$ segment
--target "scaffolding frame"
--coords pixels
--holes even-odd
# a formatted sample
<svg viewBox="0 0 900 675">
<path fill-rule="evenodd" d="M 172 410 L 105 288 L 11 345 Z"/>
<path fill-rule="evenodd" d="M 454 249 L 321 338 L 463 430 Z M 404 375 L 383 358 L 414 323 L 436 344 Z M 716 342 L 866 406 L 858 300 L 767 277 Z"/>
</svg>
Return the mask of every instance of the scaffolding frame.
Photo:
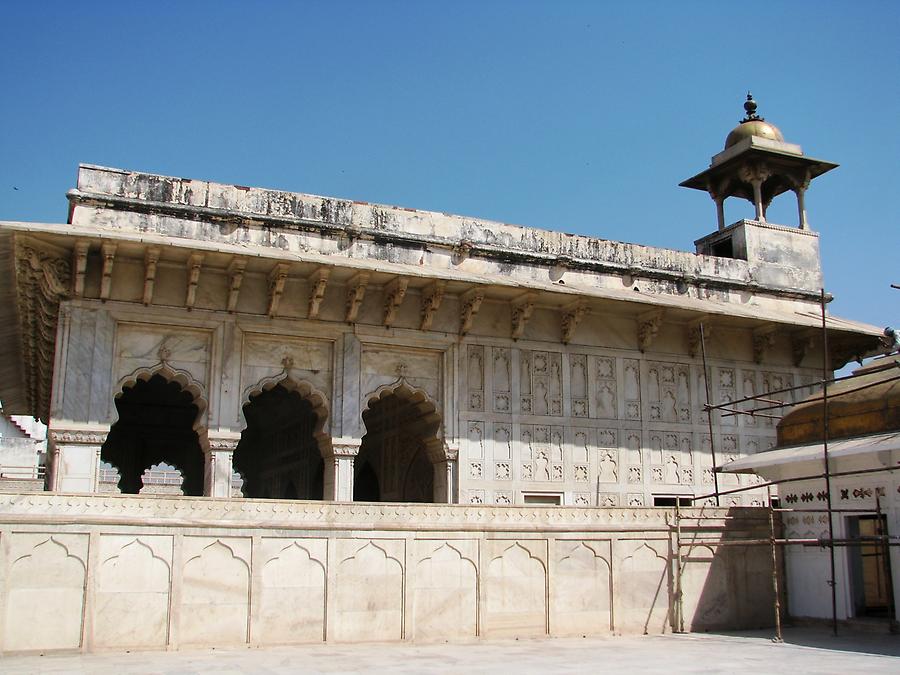
<svg viewBox="0 0 900 675">
<path fill-rule="evenodd" d="M 821 331 L 823 350 L 821 381 L 772 390 L 720 404 L 713 404 L 710 399 L 710 374 L 703 321 L 699 323 L 700 348 L 706 399 L 703 409 L 706 413 L 709 431 L 714 492 L 694 497 L 692 501 L 714 498 L 716 507 L 720 505 L 720 496 L 767 488 L 766 519 L 770 536 L 766 539 L 751 538 L 730 540 L 697 540 L 696 536 L 685 542 L 682 521 L 697 521 L 698 525 L 705 520 L 721 520 L 722 516 L 687 516 L 682 513 L 677 500 L 675 506 L 675 600 L 673 627 L 677 632 L 684 632 L 682 577 L 684 565 L 683 549 L 698 546 L 767 546 L 771 549 L 773 601 L 775 632 L 772 641 L 783 642 L 781 594 L 785 592 L 781 567 L 778 562 L 778 548 L 795 545 L 827 548 L 829 552 L 829 584 L 831 596 L 831 623 L 833 636 L 838 635 L 835 547 L 879 545 L 888 599 L 888 629 L 892 634 L 898 630 L 889 548 L 900 546 L 900 536 L 891 536 L 881 506 L 880 495 L 875 495 L 875 510 L 864 508 L 835 508 L 832 502 L 831 479 L 837 477 L 898 471 L 900 466 L 837 472 L 832 472 L 829 454 L 829 399 L 853 393 L 900 379 L 900 373 L 893 377 L 830 395 L 828 385 L 859 377 L 855 374 L 839 377 L 830 376 L 830 369 L 826 306 L 829 299 L 823 287 L 820 291 Z M 726 490 L 719 489 L 713 414 L 717 411 L 722 417 L 743 416 L 778 419 L 782 416 L 767 412 L 791 407 L 801 402 L 772 398 L 779 394 L 792 394 L 796 391 L 817 386 L 821 386 L 821 397 L 806 399 L 802 402 L 822 402 L 822 456 L 824 472 L 818 474 L 764 482 Z M 772 497 L 772 486 L 821 479 L 825 479 L 826 509 L 775 508 Z M 826 513 L 828 520 L 828 538 L 802 539 L 776 536 L 776 513 Z M 834 515 L 845 513 L 858 513 L 876 516 L 877 535 L 834 538 Z M 751 402 L 754 407 L 743 411 L 739 405 Z"/>
</svg>

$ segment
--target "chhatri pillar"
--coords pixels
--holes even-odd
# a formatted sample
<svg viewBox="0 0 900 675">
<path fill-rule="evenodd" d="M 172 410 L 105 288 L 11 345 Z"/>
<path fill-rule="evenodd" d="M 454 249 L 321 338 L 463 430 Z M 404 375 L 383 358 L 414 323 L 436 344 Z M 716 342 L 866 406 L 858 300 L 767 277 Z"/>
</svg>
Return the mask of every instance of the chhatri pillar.
<svg viewBox="0 0 900 675">
<path fill-rule="evenodd" d="M 746 115 L 727 136 L 724 150 L 713 157 L 709 168 L 682 182 L 681 186 L 708 192 L 716 203 L 718 231 L 726 230 L 724 203 L 729 196 L 749 200 L 754 206 L 756 222 L 766 223 L 766 210 L 774 198 L 788 191 L 795 193 L 798 207 L 798 229 L 809 230 L 805 205 L 805 193 L 811 180 L 839 166 L 833 163 L 805 156 L 799 145 L 785 142 L 782 131 L 756 113 L 758 105 L 749 92 L 744 107 Z"/>
</svg>

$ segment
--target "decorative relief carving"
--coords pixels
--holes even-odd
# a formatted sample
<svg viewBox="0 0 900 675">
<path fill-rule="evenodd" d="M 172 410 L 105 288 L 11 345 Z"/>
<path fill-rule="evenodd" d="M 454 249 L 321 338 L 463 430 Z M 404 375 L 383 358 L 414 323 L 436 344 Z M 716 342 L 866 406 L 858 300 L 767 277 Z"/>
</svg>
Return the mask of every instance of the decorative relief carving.
<svg viewBox="0 0 900 675">
<path fill-rule="evenodd" d="M 480 421 L 470 421 L 468 424 L 468 456 L 474 458 L 484 458 L 484 422 Z"/>
<path fill-rule="evenodd" d="M 348 324 L 356 321 L 358 314 L 363 302 L 370 276 L 368 272 L 360 272 L 350 279 L 347 285 L 347 290 L 345 320 Z"/>
<path fill-rule="evenodd" d="M 644 498 L 643 494 L 632 493 L 627 495 L 627 500 L 628 506 L 633 507 L 640 507 L 644 506 Z"/>
<path fill-rule="evenodd" d="M 53 360 L 60 300 L 67 296 L 67 285 L 70 278 L 70 263 L 66 259 L 16 240 L 16 276 L 17 304 L 23 338 L 21 355 L 25 370 L 26 397 L 29 408 L 46 421 L 49 417 L 50 392 L 53 369 Z"/>
<path fill-rule="evenodd" d="M 534 310 L 535 298 L 530 294 L 518 299 L 513 302 L 511 314 L 512 322 L 511 337 L 515 340 L 519 338 L 523 335 L 527 322 L 530 318 Z"/>
<path fill-rule="evenodd" d="M 422 294 L 421 317 L 420 330 L 430 330 L 434 317 L 442 303 L 444 297 L 446 282 L 441 280 L 436 280 L 429 285 Z"/>
<path fill-rule="evenodd" d="M 651 420 L 672 423 L 691 423 L 690 369 L 687 365 L 658 362 L 648 362 L 648 382 L 647 386 L 649 414 Z"/>
<path fill-rule="evenodd" d="M 573 468 L 574 468 L 574 480 L 577 482 L 587 482 L 589 479 L 589 469 L 587 465 L 576 464 Z"/>
<path fill-rule="evenodd" d="M 476 480 L 483 478 L 483 466 L 482 462 L 478 461 L 474 461 L 469 464 L 470 469 L 469 473 L 469 477 Z"/>
<path fill-rule="evenodd" d="M 108 431 L 96 430 L 78 430 L 54 429 L 49 432 L 51 440 L 57 444 L 72 444 L 95 445 L 102 445 L 106 442 Z"/>
<path fill-rule="evenodd" d="M 608 508 L 613 507 L 617 507 L 619 504 L 619 494 L 615 493 L 598 493 L 598 506 Z"/>
<path fill-rule="evenodd" d="M 289 265 L 285 264 L 277 264 L 270 273 L 268 278 L 269 302 L 267 311 L 267 315 L 271 318 L 276 316 L 280 302 L 288 276 Z"/>
<path fill-rule="evenodd" d="M 615 359 L 608 357 L 596 357 L 596 392 L 597 412 L 596 416 L 600 418 L 613 419 L 618 417 L 617 394 L 616 364 Z"/>
<path fill-rule="evenodd" d="M 468 399 L 469 409 L 475 411 L 484 411 L 484 347 L 479 345 L 468 345 L 467 350 L 467 377 Z"/>
<path fill-rule="evenodd" d="M 185 306 L 189 311 L 194 307 L 196 300 L 196 296 L 202 264 L 204 259 L 203 254 L 195 253 L 189 257 L 187 262 L 188 274 L 185 302 Z"/>
<path fill-rule="evenodd" d="M 408 287 L 408 279 L 401 277 L 397 277 L 384 288 L 384 310 L 383 325 L 387 328 L 392 327 L 404 298 Z"/>
<path fill-rule="evenodd" d="M 485 296 L 483 289 L 477 288 L 467 292 L 460 297 L 460 335 L 466 335 L 471 329 L 474 319 L 480 309 Z"/>
<path fill-rule="evenodd" d="M 663 314 L 663 310 L 654 310 L 638 316 L 637 336 L 638 348 L 642 353 L 649 349 L 657 335 L 662 324 Z"/>
<path fill-rule="evenodd" d="M 638 361 L 633 359 L 626 359 L 623 361 L 624 373 L 625 418 L 636 420 L 641 418 L 640 370 Z"/>
<path fill-rule="evenodd" d="M 590 493 L 574 493 L 574 504 L 577 506 L 586 507 L 590 505 Z"/>
<path fill-rule="evenodd" d="M 773 324 L 768 324 L 753 330 L 752 335 L 753 357 L 755 363 L 761 364 L 764 359 L 766 354 L 775 344 L 777 326 Z"/>
<path fill-rule="evenodd" d="M 588 311 L 587 306 L 579 302 L 564 309 L 561 318 L 561 340 L 564 344 L 568 344 L 571 340 L 575 330 Z"/>
<path fill-rule="evenodd" d="M 229 265 L 227 272 L 229 280 L 229 287 L 227 305 L 227 311 L 231 313 L 236 311 L 239 295 L 246 266 L 246 260 L 235 257 Z"/>
<path fill-rule="evenodd" d="M 90 242 L 81 240 L 75 243 L 73 254 L 73 270 L 72 293 L 74 297 L 83 297 L 84 286 Z M 154 250 L 158 251 L 158 249 L 148 249 L 148 255 L 150 250 Z"/>
<path fill-rule="evenodd" d="M 495 465 L 495 479 L 500 480 L 512 480 L 512 474 L 511 467 L 509 462 L 497 462 Z"/>
<path fill-rule="evenodd" d="M 570 372 L 570 385 L 572 409 L 572 415 L 575 417 L 589 417 L 588 367 L 587 365 L 588 357 L 583 354 L 573 354 L 569 356 Z"/>
<path fill-rule="evenodd" d="M 533 351 L 521 350 L 520 355 L 520 366 L 522 374 L 520 385 L 522 395 L 521 405 L 522 413 L 545 416 L 560 416 L 562 412 L 562 387 L 561 354 L 553 352 Z"/>
<path fill-rule="evenodd" d="M 512 496 L 510 492 L 504 491 L 496 491 L 494 500 L 495 504 L 503 506 L 507 506 L 512 504 Z"/>
<path fill-rule="evenodd" d="M 721 404 L 727 404 L 737 399 L 736 390 L 735 370 L 728 368 L 718 368 L 718 399 Z M 725 426 L 735 426 L 735 416 L 724 416 L 720 413 L 728 411 L 721 410 L 718 416 L 720 425 Z"/>
<path fill-rule="evenodd" d="M 502 347 L 492 347 L 493 365 L 492 370 L 493 376 L 492 380 L 493 396 L 493 410 L 496 412 L 509 412 L 511 408 L 510 404 L 511 398 L 511 393 L 510 350 Z"/>
<path fill-rule="evenodd" d="M 101 247 L 101 253 L 103 260 L 101 273 L 100 296 L 101 301 L 106 301 L 109 297 L 111 291 L 112 275 L 115 258 L 115 254 L 117 249 L 117 244 L 110 242 L 106 242 Z"/>
<path fill-rule="evenodd" d="M 314 272 L 308 279 L 309 288 L 308 311 L 308 319 L 314 319 L 318 318 L 321 304 L 324 298 L 331 269 L 330 267 L 321 267 Z"/>
<path fill-rule="evenodd" d="M 494 423 L 494 458 L 499 460 L 504 459 L 508 460 L 512 458 L 512 434 L 510 426 L 505 423 Z"/>
</svg>

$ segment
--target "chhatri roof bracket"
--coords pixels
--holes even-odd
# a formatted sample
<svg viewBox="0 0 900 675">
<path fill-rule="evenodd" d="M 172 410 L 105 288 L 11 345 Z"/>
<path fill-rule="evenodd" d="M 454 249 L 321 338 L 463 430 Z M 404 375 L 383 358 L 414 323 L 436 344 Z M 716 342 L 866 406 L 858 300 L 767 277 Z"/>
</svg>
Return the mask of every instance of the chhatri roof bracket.
<svg viewBox="0 0 900 675">
<path fill-rule="evenodd" d="M 811 180 L 839 166 L 831 162 L 804 156 L 799 145 L 786 142 L 780 130 L 757 114 L 757 103 L 749 92 L 744 107 L 747 114 L 727 136 L 724 150 L 713 157 L 709 168 L 682 182 L 681 186 L 708 192 L 716 203 L 719 230 L 725 230 L 724 201 L 729 197 L 739 197 L 751 202 L 755 209 L 755 221 L 766 223 L 766 210 L 773 199 L 784 192 L 793 191 L 797 199 L 800 230 L 809 230 L 805 206 L 805 192 Z"/>
</svg>

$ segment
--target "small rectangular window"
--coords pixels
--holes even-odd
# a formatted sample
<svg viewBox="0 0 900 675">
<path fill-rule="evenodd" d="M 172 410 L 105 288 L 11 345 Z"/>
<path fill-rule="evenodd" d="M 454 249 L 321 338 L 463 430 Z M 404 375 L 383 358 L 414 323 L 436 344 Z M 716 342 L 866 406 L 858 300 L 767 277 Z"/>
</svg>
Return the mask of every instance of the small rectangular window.
<svg viewBox="0 0 900 675">
<path fill-rule="evenodd" d="M 653 505 L 657 507 L 672 507 L 677 506 L 688 507 L 692 506 L 693 498 L 688 496 L 662 495 L 653 495 Z"/>
<path fill-rule="evenodd" d="M 561 495 L 557 494 L 523 494 L 523 502 L 527 505 L 561 505 Z"/>
</svg>

